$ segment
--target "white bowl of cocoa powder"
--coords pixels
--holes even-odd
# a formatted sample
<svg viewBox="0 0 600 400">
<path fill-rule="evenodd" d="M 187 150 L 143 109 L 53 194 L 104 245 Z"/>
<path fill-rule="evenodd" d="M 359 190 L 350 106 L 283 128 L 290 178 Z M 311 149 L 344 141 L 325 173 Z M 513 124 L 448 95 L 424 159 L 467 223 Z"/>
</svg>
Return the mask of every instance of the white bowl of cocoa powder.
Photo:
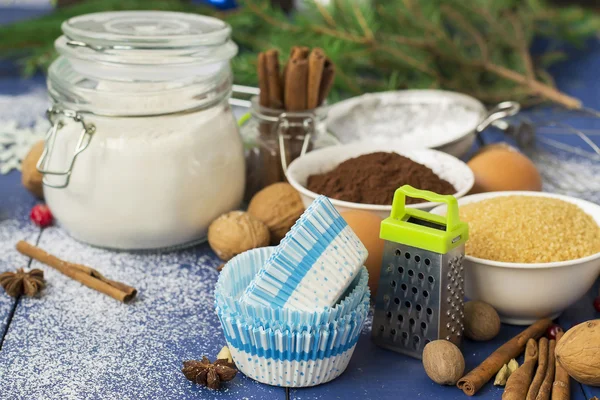
<svg viewBox="0 0 600 400">
<path fill-rule="evenodd" d="M 327 147 L 313 151 L 295 160 L 289 165 L 286 175 L 289 182 L 300 194 L 306 207 L 320 194 L 327 195 L 338 211 L 360 210 L 373 212 L 382 218 L 387 218 L 390 214 L 393 194 L 396 189 L 405 184 L 421 189 L 434 191 L 443 194 L 453 194 L 457 199 L 468 193 L 474 184 L 474 175 L 465 163 L 451 155 L 433 149 L 408 149 L 401 145 L 392 143 L 380 144 L 360 142 L 350 144 Z M 437 204 L 417 199 L 407 198 L 408 207 L 431 210 Z"/>
</svg>

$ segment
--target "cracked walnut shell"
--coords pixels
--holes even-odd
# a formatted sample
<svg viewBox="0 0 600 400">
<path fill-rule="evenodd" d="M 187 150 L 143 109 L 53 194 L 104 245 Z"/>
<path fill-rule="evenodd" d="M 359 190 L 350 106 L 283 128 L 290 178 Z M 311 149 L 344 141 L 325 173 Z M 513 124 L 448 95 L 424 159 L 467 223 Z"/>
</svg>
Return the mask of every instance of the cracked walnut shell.
<svg viewBox="0 0 600 400">
<path fill-rule="evenodd" d="M 229 260 L 238 254 L 251 249 L 268 246 L 270 239 L 269 230 L 265 224 L 248 213 L 241 211 L 233 211 L 222 215 L 218 218 L 209 226 L 208 235 L 208 241 L 210 246 L 220 259 L 225 261 Z"/>
<path fill-rule="evenodd" d="M 276 183 L 264 188 L 255 195 L 250 202 L 247 212 L 265 223 L 269 229 L 271 236 L 271 242 L 277 245 L 291 228 L 304 211 L 304 206 L 301 198 L 298 192 L 288 183 Z"/>
</svg>

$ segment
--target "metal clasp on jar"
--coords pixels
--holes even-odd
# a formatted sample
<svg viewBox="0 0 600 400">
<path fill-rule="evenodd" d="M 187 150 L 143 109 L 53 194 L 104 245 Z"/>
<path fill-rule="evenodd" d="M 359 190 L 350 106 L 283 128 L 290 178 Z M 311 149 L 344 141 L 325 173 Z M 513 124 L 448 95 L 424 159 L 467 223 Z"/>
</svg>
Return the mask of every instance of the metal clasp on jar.
<svg viewBox="0 0 600 400">
<path fill-rule="evenodd" d="M 280 154 L 282 168 L 284 173 L 286 173 L 288 164 L 287 163 L 285 140 L 290 140 L 299 139 L 303 140 L 301 151 L 299 157 L 305 155 L 309 147 L 312 135 L 315 131 L 316 123 L 316 117 L 314 113 L 310 112 L 284 112 L 279 115 L 274 129 L 278 137 Z M 303 134 L 289 134 L 290 128 L 302 128 Z"/>
<path fill-rule="evenodd" d="M 62 109 L 56 106 L 52 106 L 47 111 L 46 115 L 51 124 L 51 127 L 46 134 L 44 148 L 43 152 L 36 166 L 38 171 L 44 175 L 43 182 L 44 185 L 52 188 L 64 188 L 68 186 L 76 158 L 82 152 L 89 146 L 92 136 L 95 131 L 95 125 L 86 123 L 81 115 L 75 111 Z M 58 171 L 49 169 L 49 165 L 55 142 L 57 133 L 64 127 L 63 119 L 67 118 L 82 125 L 82 129 L 77 144 L 66 169 L 62 171 Z M 66 180 L 61 184 L 49 183 L 45 175 L 64 176 Z"/>
</svg>

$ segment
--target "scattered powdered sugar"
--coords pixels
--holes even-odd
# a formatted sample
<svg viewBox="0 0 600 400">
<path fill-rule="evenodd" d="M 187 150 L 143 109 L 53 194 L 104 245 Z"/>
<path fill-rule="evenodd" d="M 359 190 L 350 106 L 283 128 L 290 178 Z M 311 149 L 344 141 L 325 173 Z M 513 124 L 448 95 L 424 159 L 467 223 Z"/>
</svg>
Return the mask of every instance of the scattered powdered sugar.
<svg viewBox="0 0 600 400">
<path fill-rule="evenodd" d="M 23 239 L 35 242 L 38 232 L 37 228 L 18 220 L 13 219 L 9 219 L 2 221 L 0 218 L 0 273 L 14 271 L 18 268 L 23 268 L 27 267 L 27 259 L 18 253 L 15 248 L 15 240 L 19 239 Z M 5 331 L 10 313 L 15 300 L 8 296 L 0 287 L 0 339 Z"/>
<path fill-rule="evenodd" d="M 218 273 L 215 269 L 219 262 L 206 245 L 193 249 L 171 253 L 121 253 L 93 248 L 75 241 L 59 228 L 48 228 L 43 233 L 39 246 L 58 257 L 98 269 L 109 278 L 129 284 L 138 289 L 138 298 L 126 305 L 86 287 L 37 262 L 32 262 L 32 268 L 44 269 L 48 285 L 38 298 L 22 298 L 6 336 L 0 359 L 0 374 L 3 378 L 2 394 L 14 398 L 75 399 L 88 398 L 118 399 L 255 398 L 285 398 L 284 390 L 257 383 L 240 374 L 220 391 L 213 391 L 188 382 L 180 371 L 184 359 L 199 359 L 204 355 L 214 358 L 224 343 L 221 327 L 215 314 L 213 292 Z M 19 234 L 5 225 L 0 226 L 2 245 L 12 247 Z M 9 260 L 2 256 L 2 267 Z"/>
<path fill-rule="evenodd" d="M 30 90 L 18 95 L 0 95 L 0 120 L 13 120 L 23 125 L 30 125 L 43 116 L 50 103 L 47 91 L 44 85 L 39 85 L 32 81 L 29 88 Z"/>
<path fill-rule="evenodd" d="M 538 167 L 542 176 L 545 191 L 576 197 L 600 204 L 600 156 L 595 155 L 586 149 L 588 155 L 584 156 L 575 154 L 550 146 L 545 146 L 526 153 Z"/>
<path fill-rule="evenodd" d="M 49 127 L 49 122 L 43 117 L 49 103 L 46 88 L 34 86 L 34 89 L 24 94 L 14 96 L 0 95 L 0 175 L 5 174 L 14 169 L 20 169 L 22 159 L 26 156 L 34 143 L 43 139 L 45 134 Z"/>
</svg>

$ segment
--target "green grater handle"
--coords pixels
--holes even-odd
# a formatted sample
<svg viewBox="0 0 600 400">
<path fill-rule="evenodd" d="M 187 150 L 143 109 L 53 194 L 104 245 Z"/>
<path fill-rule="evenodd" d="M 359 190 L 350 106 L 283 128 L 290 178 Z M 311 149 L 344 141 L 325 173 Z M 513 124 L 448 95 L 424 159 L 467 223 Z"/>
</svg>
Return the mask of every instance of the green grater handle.
<svg viewBox="0 0 600 400">
<path fill-rule="evenodd" d="M 445 203 L 447 206 L 446 221 L 446 230 L 451 231 L 460 224 L 459 217 L 458 204 L 456 198 L 451 195 L 442 195 L 429 191 L 417 189 L 409 185 L 404 185 L 395 191 L 392 207 L 391 217 L 394 219 L 398 219 L 404 216 L 405 212 L 405 200 L 406 196 L 414 198 L 418 198 L 437 203 Z"/>
</svg>

